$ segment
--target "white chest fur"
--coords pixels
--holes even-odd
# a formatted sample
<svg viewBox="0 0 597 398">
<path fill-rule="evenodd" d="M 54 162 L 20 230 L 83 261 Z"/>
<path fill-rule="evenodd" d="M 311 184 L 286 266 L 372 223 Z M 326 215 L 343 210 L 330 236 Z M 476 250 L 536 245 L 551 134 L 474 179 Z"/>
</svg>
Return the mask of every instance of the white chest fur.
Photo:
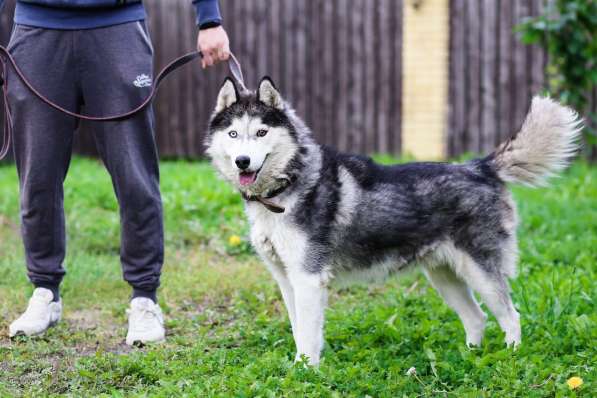
<svg viewBox="0 0 597 398">
<path fill-rule="evenodd" d="M 246 211 L 248 216 L 251 227 L 251 241 L 258 254 L 267 262 L 286 269 L 300 267 L 305 259 L 305 254 L 307 246 L 307 236 L 292 222 L 288 214 L 289 209 L 287 205 L 286 212 L 281 214 L 271 212 L 258 202 L 249 202 L 246 207 Z"/>
</svg>

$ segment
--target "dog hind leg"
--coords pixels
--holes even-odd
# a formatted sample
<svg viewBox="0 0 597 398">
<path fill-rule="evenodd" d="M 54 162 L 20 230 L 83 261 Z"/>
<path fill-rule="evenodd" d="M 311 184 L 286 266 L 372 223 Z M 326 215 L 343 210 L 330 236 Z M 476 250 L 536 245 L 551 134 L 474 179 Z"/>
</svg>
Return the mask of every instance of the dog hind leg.
<svg viewBox="0 0 597 398">
<path fill-rule="evenodd" d="M 502 268 L 490 272 L 480 266 L 473 260 L 469 257 L 463 267 L 458 270 L 458 274 L 463 278 L 470 287 L 478 293 L 482 301 L 494 315 L 505 334 L 505 341 L 508 346 L 516 346 L 520 344 L 521 340 L 521 331 L 519 314 L 515 308 L 511 299 L 509 286 L 506 275 L 502 271 L 502 269 L 507 270 L 513 268 L 506 265 Z M 503 257 L 510 259 L 514 262 L 513 257 Z M 501 265 L 501 261 L 495 263 Z"/>
<path fill-rule="evenodd" d="M 457 313 L 463 324 L 466 335 L 466 342 L 468 346 L 479 346 L 483 336 L 487 315 L 483 312 L 466 283 L 458 277 L 450 267 L 446 266 L 439 266 L 437 267 L 425 267 L 424 272 L 429 281 L 438 293 L 453 310 Z"/>
<path fill-rule="evenodd" d="M 494 315 L 505 334 L 505 341 L 508 346 L 518 346 L 521 341 L 521 331 L 519 314 L 515 308 L 511 299 L 507 280 L 503 278 L 500 280 L 495 280 L 489 279 L 487 284 L 477 290 L 482 300 Z"/>
</svg>

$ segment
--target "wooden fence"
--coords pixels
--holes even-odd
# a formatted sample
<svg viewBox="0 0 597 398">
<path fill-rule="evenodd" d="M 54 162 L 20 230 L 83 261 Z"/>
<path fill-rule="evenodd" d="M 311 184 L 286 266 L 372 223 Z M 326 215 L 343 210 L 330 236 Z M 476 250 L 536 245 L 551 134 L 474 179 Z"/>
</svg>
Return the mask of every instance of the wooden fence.
<svg viewBox="0 0 597 398">
<path fill-rule="evenodd" d="M 363 152 L 400 152 L 401 78 L 401 0 L 250 0 L 225 0 L 220 3 L 233 50 L 243 65 L 247 85 L 254 88 L 261 76 L 270 75 L 285 97 L 289 99 L 322 143 L 335 145 L 342 149 Z M 205 72 L 196 63 L 179 71 L 165 83 L 156 101 L 157 138 L 161 155 L 165 157 L 195 157 L 203 153 L 203 136 L 220 86 L 226 74 L 226 68 L 222 65 Z M 195 16 L 189 0 L 145 0 L 155 51 L 156 68 L 161 68 L 167 61 L 195 48 L 196 38 Z M 93 138 L 83 131 L 77 137 L 75 145 L 79 152 L 90 154 L 94 152 Z M 7 43 L 7 12 L 2 17 L 2 42 Z"/>
<path fill-rule="evenodd" d="M 399 154 L 401 147 L 401 102 L 402 0 L 221 0 L 221 6 L 233 50 L 243 64 L 247 85 L 254 88 L 261 76 L 269 74 L 313 130 L 320 142 L 346 150 L 363 153 L 381 152 Z M 447 120 L 448 155 L 454 156 L 466 152 L 486 153 L 519 127 L 533 95 L 539 92 L 544 83 L 545 54 L 539 47 L 521 45 L 512 29 L 523 17 L 539 13 L 545 0 L 450 0 L 450 31 L 449 112 Z M 157 139 L 162 157 L 196 157 L 203 153 L 203 137 L 218 90 L 227 70 L 223 64 L 205 72 L 196 64 L 185 67 L 165 83 L 156 101 Z M 156 69 L 177 56 L 195 48 L 196 29 L 190 0 L 145 0 L 155 51 Z M 9 0 L 0 18 L 0 43 L 6 44 L 11 27 L 13 0 Z M 77 135 L 75 147 L 79 153 L 91 154 L 95 152 L 93 139 L 84 129 Z"/>
<path fill-rule="evenodd" d="M 247 85 L 254 88 L 262 76 L 269 75 L 313 130 L 320 142 L 360 152 L 398 152 L 400 148 L 401 38 L 401 0 L 276 0 L 226 0 L 220 2 L 233 49 L 243 65 Z M 202 72 L 194 66 L 187 69 L 169 83 L 156 103 L 160 152 L 167 156 L 195 156 L 202 152 L 202 136 L 226 70 L 222 65 L 216 71 Z M 159 68 L 168 60 L 195 46 L 194 14 L 188 1 L 146 0 L 156 52 L 156 63 Z"/>
<path fill-rule="evenodd" d="M 513 28 L 523 17 L 539 14 L 544 0 L 451 0 L 450 72 L 448 132 L 448 147 L 449 155 L 458 155 L 464 152 L 488 153 L 500 142 L 519 128 L 528 109 L 531 97 L 540 92 L 544 82 L 544 69 L 547 59 L 543 50 L 536 46 L 522 45 L 513 32 Z"/>
</svg>

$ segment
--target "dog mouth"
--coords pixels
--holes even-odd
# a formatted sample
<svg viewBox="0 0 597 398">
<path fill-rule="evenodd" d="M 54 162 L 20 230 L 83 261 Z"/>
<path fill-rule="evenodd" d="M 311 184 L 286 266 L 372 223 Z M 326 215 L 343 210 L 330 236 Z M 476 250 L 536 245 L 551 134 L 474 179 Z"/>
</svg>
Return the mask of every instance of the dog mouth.
<svg viewBox="0 0 597 398">
<path fill-rule="evenodd" d="M 269 155 L 268 153 L 265 158 L 260 168 L 256 171 L 243 171 L 239 172 L 239 182 L 241 186 L 248 186 L 254 183 L 257 179 L 258 175 L 263 168 L 266 161 Z"/>
<path fill-rule="evenodd" d="M 239 173 L 239 182 L 241 186 L 247 186 L 252 184 L 256 181 L 258 172 L 262 169 L 257 170 L 259 171 L 254 171 L 248 172 L 244 171 Z"/>
</svg>

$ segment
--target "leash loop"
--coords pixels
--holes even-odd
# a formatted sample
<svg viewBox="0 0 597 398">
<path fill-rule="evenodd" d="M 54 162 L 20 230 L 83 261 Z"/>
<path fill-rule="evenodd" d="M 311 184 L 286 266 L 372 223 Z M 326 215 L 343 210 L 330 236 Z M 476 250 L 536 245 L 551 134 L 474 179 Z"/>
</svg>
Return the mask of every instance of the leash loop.
<svg viewBox="0 0 597 398">
<path fill-rule="evenodd" d="M 230 55 L 228 62 L 229 69 L 234 79 L 240 87 L 242 91 L 248 91 L 245 85 L 241 66 L 239 62 L 232 52 L 228 55 Z"/>
<path fill-rule="evenodd" d="M 12 116 L 8 100 L 8 66 L 12 67 L 18 77 L 31 93 L 36 97 L 49 106 L 59 111 L 68 115 L 79 119 L 99 122 L 116 121 L 127 119 L 133 116 L 146 108 L 153 100 L 161 83 L 170 73 L 184 65 L 202 56 L 201 52 L 196 51 L 185 54 L 173 60 L 161 70 L 155 78 L 150 94 L 136 107 L 126 112 L 120 114 L 105 116 L 97 116 L 85 115 L 74 112 L 64 108 L 50 100 L 38 91 L 31 83 L 20 69 L 12 56 L 5 47 L 0 46 L 0 61 L 2 65 L 0 77 L 0 85 L 3 93 L 5 118 L 4 123 L 3 143 L 0 149 L 0 161 L 8 154 L 12 132 Z M 233 77 L 241 88 L 246 91 L 241 66 L 234 54 L 230 53 L 228 64 L 229 70 Z"/>
</svg>

